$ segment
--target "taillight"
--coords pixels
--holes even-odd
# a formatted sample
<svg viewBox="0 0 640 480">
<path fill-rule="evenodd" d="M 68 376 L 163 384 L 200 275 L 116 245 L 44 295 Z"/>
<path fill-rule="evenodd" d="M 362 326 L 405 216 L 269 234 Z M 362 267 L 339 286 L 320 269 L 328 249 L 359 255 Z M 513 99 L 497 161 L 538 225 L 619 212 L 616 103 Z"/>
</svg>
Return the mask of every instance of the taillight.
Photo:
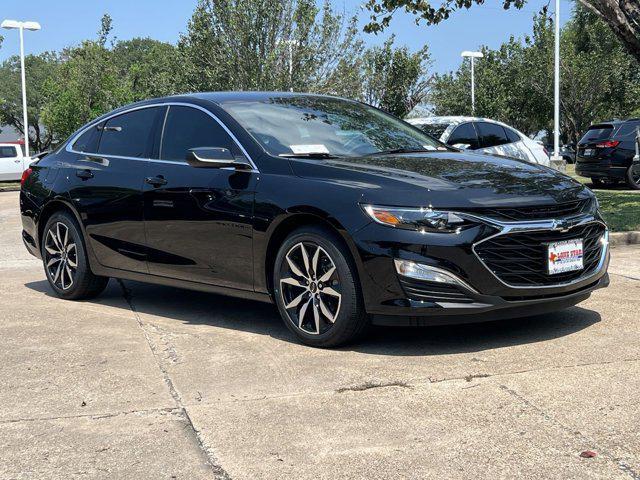
<svg viewBox="0 0 640 480">
<path fill-rule="evenodd" d="M 32 168 L 27 168 L 22 174 L 20 183 L 23 185 L 29 177 L 33 171 Z"/>
<path fill-rule="evenodd" d="M 614 148 L 618 146 L 620 142 L 616 140 L 611 140 L 600 143 L 599 143 L 595 146 L 598 148 Z"/>
</svg>

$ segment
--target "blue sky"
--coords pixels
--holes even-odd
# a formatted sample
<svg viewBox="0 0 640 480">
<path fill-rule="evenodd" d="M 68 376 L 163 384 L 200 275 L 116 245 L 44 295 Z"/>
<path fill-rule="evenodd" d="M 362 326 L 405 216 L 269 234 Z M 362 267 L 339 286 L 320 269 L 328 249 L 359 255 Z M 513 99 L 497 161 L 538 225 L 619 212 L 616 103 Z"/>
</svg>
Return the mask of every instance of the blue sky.
<svg viewBox="0 0 640 480">
<path fill-rule="evenodd" d="M 176 42 L 180 33 L 184 31 L 197 0 L 99 0 L 95 1 L 77 0 L 2 0 L 0 19 L 36 20 L 40 22 L 43 28 L 40 32 L 25 32 L 25 48 L 27 53 L 39 53 L 46 50 L 56 50 L 79 43 L 83 39 L 95 37 L 103 13 L 109 13 L 113 18 L 115 35 L 120 39 L 128 39 L 137 36 L 146 36 L 169 42 Z M 497 47 L 512 35 L 521 36 L 531 33 L 532 17 L 549 0 L 531 0 L 523 10 L 510 10 L 505 12 L 500 6 L 500 0 L 486 0 L 486 4 L 456 13 L 444 23 L 436 26 L 415 26 L 411 15 L 397 14 L 388 30 L 378 36 L 362 34 L 368 44 L 380 44 L 390 33 L 396 33 L 397 44 L 405 44 L 415 51 L 427 42 L 432 53 L 434 71 L 443 72 L 457 68 L 460 63 L 459 53 L 463 50 L 475 49 L 482 45 Z M 5 40 L 0 52 L 0 61 L 18 52 L 17 32 L 2 30 Z M 364 0 L 334 0 L 334 6 L 349 13 L 357 13 Z M 562 0 L 563 20 L 568 18 L 574 2 Z M 367 12 L 361 15 L 364 23 Z M 438 4 L 440 0 L 433 0 L 434 4 Z"/>
</svg>

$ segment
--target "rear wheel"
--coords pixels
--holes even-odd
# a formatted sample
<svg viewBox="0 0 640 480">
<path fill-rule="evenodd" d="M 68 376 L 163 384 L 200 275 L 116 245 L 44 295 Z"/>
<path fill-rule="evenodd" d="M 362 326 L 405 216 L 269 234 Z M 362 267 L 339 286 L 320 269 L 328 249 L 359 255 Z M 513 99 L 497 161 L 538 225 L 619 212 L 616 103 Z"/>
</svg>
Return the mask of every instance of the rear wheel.
<svg viewBox="0 0 640 480">
<path fill-rule="evenodd" d="M 626 177 L 626 182 L 629 187 L 636 190 L 640 190 L 640 166 L 636 167 L 635 172 L 633 165 L 627 170 Z"/>
<path fill-rule="evenodd" d="M 51 286 L 57 295 L 66 299 L 82 299 L 91 298 L 102 292 L 108 283 L 108 278 L 94 275 L 90 269 L 80 229 L 75 219 L 68 212 L 56 212 L 47 221 L 41 241 L 42 257 L 46 275 Z"/>
<path fill-rule="evenodd" d="M 355 267 L 348 250 L 334 233 L 321 227 L 309 226 L 295 231 L 285 240 L 278 252 L 274 268 L 273 284 L 276 303 L 286 325 L 303 343 L 318 347 L 335 347 L 353 340 L 363 332 L 367 324 L 367 317 L 365 313 Z"/>
</svg>

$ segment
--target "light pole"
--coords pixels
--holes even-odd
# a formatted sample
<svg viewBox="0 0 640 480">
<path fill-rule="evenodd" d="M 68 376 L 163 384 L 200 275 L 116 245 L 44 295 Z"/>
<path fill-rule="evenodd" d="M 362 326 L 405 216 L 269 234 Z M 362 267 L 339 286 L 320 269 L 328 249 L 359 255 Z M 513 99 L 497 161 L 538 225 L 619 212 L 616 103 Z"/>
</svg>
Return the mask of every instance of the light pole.
<svg viewBox="0 0 640 480">
<path fill-rule="evenodd" d="M 560 0 L 556 0 L 555 5 L 555 39 L 554 78 L 554 152 L 551 158 L 551 165 L 556 168 L 564 170 L 565 166 L 564 161 L 560 154 Z"/>
<path fill-rule="evenodd" d="M 25 71 L 24 54 L 24 44 L 23 33 L 26 28 L 26 30 L 35 31 L 40 30 L 41 26 L 38 22 L 28 21 L 24 22 L 13 20 L 4 20 L 0 25 L 2 28 L 9 29 L 19 29 L 20 47 L 21 79 L 22 89 L 23 122 L 23 132 L 25 144 L 25 157 L 29 159 L 29 132 L 27 108 Z"/>
<path fill-rule="evenodd" d="M 472 109 L 472 113 L 475 114 L 475 74 L 474 70 L 475 64 L 475 58 L 482 58 L 484 53 L 477 51 L 463 51 L 461 54 L 462 57 L 465 58 L 469 57 L 471 61 L 471 89 Z"/>
</svg>

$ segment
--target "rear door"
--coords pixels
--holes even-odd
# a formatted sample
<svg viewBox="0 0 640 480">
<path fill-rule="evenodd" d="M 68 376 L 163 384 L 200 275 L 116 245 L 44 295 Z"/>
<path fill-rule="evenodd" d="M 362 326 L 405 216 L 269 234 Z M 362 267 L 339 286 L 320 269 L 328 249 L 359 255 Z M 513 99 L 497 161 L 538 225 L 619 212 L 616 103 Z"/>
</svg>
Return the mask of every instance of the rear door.
<svg viewBox="0 0 640 480">
<path fill-rule="evenodd" d="M 22 165 L 22 156 L 19 150 L 20 147 L 16 145 L 0 145 L 0 180 L 16 180 L 20 179 L 23 170 Z"/>
<path fill-rule="evenodd" d="M 72 183 L 70 195 L 83 219 L 89 243 L 100 263 L 105 267 L 137 272 L 147 272 L 145 236 L 143 214 L 142 188 L 146 162 L 151 153 L 154 128 L 162 117 L 165 107 L 154 106 L 142 108 L 118 115 L 88 129 L 74 144 L 75 160 L 68 170 L 68 177 Z"/>
<path fill-rule="evenodd" d="M 200 147 L 221 147 L 229 149 L 237 156 L 243 156 L 242 152 L 222 125 L 207 112 L 194 106 L 172 105 L 168 109 L 156 155 L 157 161 L 150 161 L 145 175 L 144 196 L 145 224 L 148 245 L 150 274 L 240 289 L 253 290 L 252 215 L 257 172 L 214 168 L 194 168 L 187 164 L 185 158 L 189 149 Z"/>
</svg>

